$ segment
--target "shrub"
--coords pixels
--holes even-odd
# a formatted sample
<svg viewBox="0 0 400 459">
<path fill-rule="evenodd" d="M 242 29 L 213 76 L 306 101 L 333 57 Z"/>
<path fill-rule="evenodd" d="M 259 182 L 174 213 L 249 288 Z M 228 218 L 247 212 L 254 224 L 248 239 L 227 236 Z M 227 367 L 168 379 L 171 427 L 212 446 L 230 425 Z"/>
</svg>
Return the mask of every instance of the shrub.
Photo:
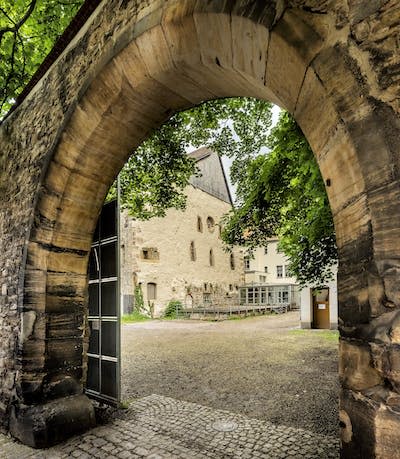
<svg viewBox="0 0 400 459">
<path fill-rule="evenodd" d="M 177 318 L 179 314 L 183 309 L 183 307 L 182 303 L 178 300 L 171 300 L 168 304 L 164 312 L 164 317 L 167 318 Z"/>
</svg>

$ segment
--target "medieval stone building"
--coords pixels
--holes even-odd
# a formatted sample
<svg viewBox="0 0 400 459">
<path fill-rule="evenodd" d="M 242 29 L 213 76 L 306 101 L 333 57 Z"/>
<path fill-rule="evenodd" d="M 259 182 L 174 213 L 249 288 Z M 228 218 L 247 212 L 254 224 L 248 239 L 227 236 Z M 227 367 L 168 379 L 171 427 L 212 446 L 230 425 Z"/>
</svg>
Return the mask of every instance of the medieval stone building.
<svg viewBox="0 0 400 459">
<path fill-rule="evenodd" d="M 221 217 L 231 209 L 232 203 L 223 168 L 219 156 L 205 147 L 191 153 L 196 163 L 201 175 L 191 177 L 190 185 L 186 188 L 187 204 L 185 211 L 170 209 L 164 218 L 153 218 L 148 221 L 140 221 L 132 219 L 125 210 L 121 219 L 121 288 L 123 313 L 132 309 L 135 299 L 135 288 L 140 288 L 145 306 L 154 307 L 154 315 L 160 315 L 171 300 L 178 300 L 186 307 L 207 305 L 211 304 L 220 306 L 236 300 L 238 286 L 243 283 L 243 257 L 241 249 L 234 249 L 232 253 L 225 252 L 221 238 Z"/>
</svg>

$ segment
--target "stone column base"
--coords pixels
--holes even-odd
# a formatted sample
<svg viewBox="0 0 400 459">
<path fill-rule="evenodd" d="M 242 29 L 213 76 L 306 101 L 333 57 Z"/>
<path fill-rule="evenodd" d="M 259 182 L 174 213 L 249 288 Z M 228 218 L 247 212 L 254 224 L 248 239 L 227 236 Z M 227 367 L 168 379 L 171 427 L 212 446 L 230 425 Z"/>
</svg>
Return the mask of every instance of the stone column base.
<svg viewBox="0 0 400 459">
<path fill-rule="evenodd" d="M 400 446 L 399 432 L 400 428 L 400 395 L 378 386 L 362 392 L 357 392 L 349 390 L 342 390 L 340 404 L 341 448 L 341 459 L 364 459 L 368 458 L 391 459 L 399 458 Z"/>
<path fill-rule="evenodd" d="M 43 405 L 29 406 L 24 405 L 17 407 L 13 407 L 10 420 L 10 433 L 16 438 L 23 443 L 34 448 L 45 448 L 65 440 L 69 437 L 87 430 L 95 425 L 95 414 L 93 406 L 91 402 L 86 395 L 76 395 L 53 400 Z"/>
</svg>

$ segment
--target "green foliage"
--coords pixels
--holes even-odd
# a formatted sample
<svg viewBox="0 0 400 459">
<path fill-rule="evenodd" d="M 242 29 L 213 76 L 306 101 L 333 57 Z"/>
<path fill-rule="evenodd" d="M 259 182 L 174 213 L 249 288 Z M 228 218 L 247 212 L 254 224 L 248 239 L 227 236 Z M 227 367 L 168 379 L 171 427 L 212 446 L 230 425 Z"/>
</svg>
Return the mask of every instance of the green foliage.
<svg viewBox="0 0 400 459">
<path fill-rule="evenodd" d="M 123 315 L 121 318 L 121 323 L 129 323 L 140 322 L 150 320 L 152 319 L 146 315 L 143 314 L 136 311 L 136 310 L 129 314 Z"/>
<path fill-rule="evenodd" d="M 268 131 L 271 124 L 271 103 L 249 98 L 229 98 L 209 101 L 191 109 L 174 115 L 170 120 L 152 134 L 131 156 L 120 177 L 122 204 L 134 218 L 146 219 L 164 216 L 167 208 L 184 209 L 186 201 L 184 191 L 189 179 L 196 171 L 194 163 L 185 153 L 187 149 L 205 146 L 232 159 L 231 180 L 236 185 L 239 207 L 228 216 L 223 236 L 227 243 L 249 246 L 264 245 L 269 236 L 278 235 L 281 239 L 280 246 L 290 260 L 291 269 L 301 283 L 315 281 L 322 284 L 329 275 L 329 268 L 336 260 L 335 238 L 331 214 L 320 174 L 309 147 L 296 123 L 285 113 L 269 138 Z M 84 1 L 82 0 L 0 0 L 0 120 L 4 116 Z M 273 150 L 268 156 L 260 155 L 267 146 Z M 116 196 L 115 186 L 110 190 L 109 197 Z M 142 303 L 139 311 L 145 307 Z"/>
<path fill-rule="evenodd" d="M 144 308 L 144 303 L 143 294 L 142 290 L 140 286 L 136 286 L 134 290 L 134 312 L 141 314 Z"/>
<path fill-rule="evenodd" d="M 292 330 L 288 330 L 291 335 L 302 336 L 307 337 L 311 339 L 323 339 L 327 341 L 331 341 L 337 343 L 339 340 L 339 333 L 337 330 L 317 329 L 308 330 L 304 329 L 296 329 Z"/>
<path fill-rule="evenodd" d="M 176 318 L 178 317 L 180 312 L 183 310 L 183 306 L 181 302 L 177 300 L 171 300 L 168 304 L 164 312 L 164 317 L 167 318 Z"/>
<path fill-rule="evenodd" d="M 312 151 L 300 129 L 289 113 L 283 112 L 277 125 L 273 128 L 268 140 L 268 145 L 271 151 L 268 155 L 261 155 L 248 164 L 247 170 L 243 172 L 241 179 L 244 183 L 242 189 L 246 190 L 242 204 L 225 217 L 222 238 L 228 245 L 236 244 L 246 246 L 250 249 L 268 243 L 268 238 L 278 236 L 280 240 L 280 248 L 290 260 L 290 270 L 302 285 L 312 282 L 322 285 L 331 278 L 331 267 L 337 262 L 337 254 L 333 221 L 322 177 Z"/>
<path fill-rule="evenodd" d="M 62 33 L 84 1 L 82 0 L 0 0 L 0 119 L 5 115 L 31 77 L 53 46 L 56 40 Z"/>
<path fill-rule="evenodd" d="M 164 217 L 167 209 L 171 207 L 183 210 L 186 204 L 184 190 L 189 182 L 190 177 L 197 173 L 194 161 L 186 154 L 186 150 L 203 146 L 207 146 L 221 155 L 232 157 L 231 180 L 238 185 L 238 195 L 244 194 L 239 180 L 241 173 L 267 143 L 267 131 L 271 124 L 271 103 L 250 98 L 229 98 L 209 101 L 191 109 L 176 114 L 168 121 L 150 135 L 132 155 L 120 174 L 121 198 L 121 206 L 129 211 L 131 216 L 144 220 L 154 217 Z M 116 183 L 109 192 L 107 199 L 116 198 Z"/>
</svg>

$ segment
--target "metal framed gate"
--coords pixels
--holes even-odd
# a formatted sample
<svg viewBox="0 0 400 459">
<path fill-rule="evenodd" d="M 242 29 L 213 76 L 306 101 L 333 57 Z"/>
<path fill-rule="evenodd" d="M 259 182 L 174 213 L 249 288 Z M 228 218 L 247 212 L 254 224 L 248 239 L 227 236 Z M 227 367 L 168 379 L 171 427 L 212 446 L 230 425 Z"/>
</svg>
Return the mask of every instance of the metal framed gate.
<svg viewBox="0 0 400 459">
<path fill-rule="evenodd" d="M 89 266 L 89 323 L 90 333 L 88 353 L 88 369 L 86 391 L 88 396 L 104 403 L 118 406 L 120 399 L 120 297 L 119 274 L 119 245 L 118 222 L 119 216 L 117 200 L 104 204 L 99 218 L 92 245 Z"/>
</svg>

